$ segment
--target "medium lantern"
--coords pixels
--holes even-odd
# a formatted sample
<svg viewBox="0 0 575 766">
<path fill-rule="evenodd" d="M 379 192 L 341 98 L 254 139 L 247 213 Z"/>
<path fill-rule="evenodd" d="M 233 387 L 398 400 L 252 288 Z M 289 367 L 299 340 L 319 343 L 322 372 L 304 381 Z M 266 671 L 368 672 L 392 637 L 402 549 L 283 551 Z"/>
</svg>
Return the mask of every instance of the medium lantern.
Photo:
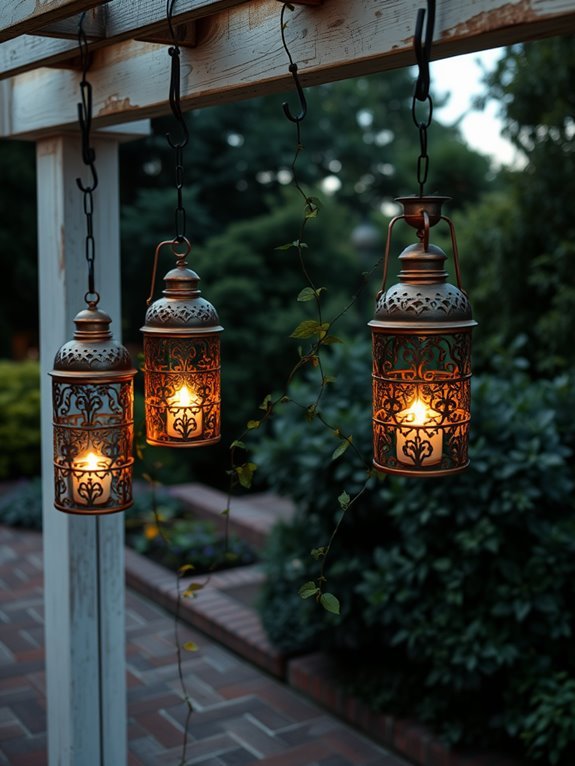
<svg viewBox="0 0 575 766">
<path fill-rule="evenodd" d="M 374 467 L 379 471 L 407 476 L 442 476 L 462 471 L 468 464 L 468 440 L 470 413 L 471 331 L 474 326 L 470 303 L 461 285 L 456 238 L 453 223 L 441 213 L 441 206 L 449 197 L 399 197 L 405 212 L 390 222 L 385 253 L 383 286 L 378 295 L 374 319 L 369 323 L 373 333 L 373 419 Z M 392 230 L 395 223 L 402 219 L 417 230 L 420 242 L 406 248 L 399 257 L 401 268 L 398 283 L 385 290 Z M 447 255 L 439 248 L 429 244 L 429 229 L 441 220 L 446 221 L 450 228 L 457 286 L 448 283 L 444 264 Z"/>
<path fill-rule="evenodd" d="M 78 313 L 74 320 L 76 327 L 73 340 L 62 346 L 56 355 L 52 373 L 53 399 L 55 508 L 68 513 L 94 515 L 111 513 L 124 510 L 132 505 L 133 379 L 135 374 L 128 351 L 118 342 L 113 340 L 109 327 L 111 320 L 109 316 L 96 308 L 96 302 L 88 302 L 88 308 Z"/>
<path fill-rule="evenodd" d="M 182 253 L 177 252 L 178 241 L 160 243 L 156 251 L 156 264 L 160 248 L 168 243 L 177 259 L 176 267 L 166 274 L 164 296 L 149 306 L 143 328 L 144 346 L 145 407 L 147 442 L 153 445 L 176 447 L 192 447 L 208 445 L 220 441 L 220 344 L 219 335 L 222 330 L 216 310 L 208 301 L 200 297 L 199 276 L 187 267 L 186 258 L 191 248 L 188 241 L 184 240 L 186 251 Z"/>
</svg>

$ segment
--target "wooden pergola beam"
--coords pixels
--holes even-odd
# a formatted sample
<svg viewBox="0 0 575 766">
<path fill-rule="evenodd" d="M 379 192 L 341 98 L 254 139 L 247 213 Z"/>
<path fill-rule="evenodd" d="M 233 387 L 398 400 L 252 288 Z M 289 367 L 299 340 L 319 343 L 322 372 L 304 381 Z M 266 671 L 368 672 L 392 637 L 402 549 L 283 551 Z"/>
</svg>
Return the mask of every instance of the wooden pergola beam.
<svg viewBox="0 0 575 766">
<path fill-rule="evenodd" d="M 157 37 L 167 39 L 167 24 L 165 14 L 165 2 L 154 0 L 115 0 L 94 13 L 92 18 L 88 17 L 85 27 L 87 36 L 93 37 L 90 46 L 93 51 L 130 39 L 138 40 Z M 0 80 L 43 66 L 53 67 L 60 65 L 67 66 L 77 52 L 77 42 L 72 39 L 74 30 L 77 29 L 78 18 L 74 17 L 51 25 L 45 25 L 35 31 L 34 35 L 28 35 L 0 44 Z M 176 27 L 189 24 L 207 16 L 221 12 L 248 0 L 179 0 L 175 7 L 173 19 Z M 45 37 L 64 38 L 52 40 Z"/>
<path fill-rule="evenodd" d="M 413 63 L 411 43 L 419 0 L 329 0 L 322 7 L 300 6 L 289 17 L 287 36 L 304 85 L 313 85 L 400 67 Z M 209 106 L 293 88 L 280 38 L 279 19 L 280 4 L 274 0 L 250 0 L 212 15 L 198 23 L 198 46 L 182 51 L 182 102 L 185 109 Z M 555 34 L 575 32 L 575 0 L 540 0 L 535 4 L 497 0 L 451 0 L 438 4 L 433 58 L 441 58 Z M 166 114 L 170 59 L 164 46 L 130 41 L 96 51 L 90 75 L 94 96 L 94 127 Z M 40 69 L 5 82 L 4 114 L 0 122 L 0 136 L 32 138 L 73 128 L 77 122 L 78 77 L 76 72 Z"/>
<path fill-rule="evenodd" d="M 32 34 L 45 26 L 86 10 L 104 4 L 99 0 L 42 0 L 42 2 L 23 2 L 19 0 L 2 0 L 0 7 L 0 42 L 24 34 Z"/>
</svg>

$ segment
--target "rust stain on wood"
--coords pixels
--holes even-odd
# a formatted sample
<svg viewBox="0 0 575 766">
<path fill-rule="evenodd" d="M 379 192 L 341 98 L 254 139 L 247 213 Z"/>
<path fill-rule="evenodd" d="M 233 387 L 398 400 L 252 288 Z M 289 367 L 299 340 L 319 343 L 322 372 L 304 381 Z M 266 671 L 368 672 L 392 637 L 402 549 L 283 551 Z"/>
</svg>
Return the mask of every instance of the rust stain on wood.
<svg viewBox="0 0 575 766">
<path fill-rule="evenodd" d="M 494 10 L 482 12 L 442 32 L 442 37 L 463 37 L 477 35 L 490 31 L 495 28 L 517 25 L 535 21 L 538 15 L 533 11 L 531 0 L 521 0 L 515 3 L 509 2 Z"/>
<path fill-rule="evenodd" d="M 129 97 L 121 98 L 116 95 L 109 95 L 103 105 L 97 112 L 97 116 L 101 117 L 112 114 L 125 112 L 137 107 L 131 104 Z"/>
</svg>

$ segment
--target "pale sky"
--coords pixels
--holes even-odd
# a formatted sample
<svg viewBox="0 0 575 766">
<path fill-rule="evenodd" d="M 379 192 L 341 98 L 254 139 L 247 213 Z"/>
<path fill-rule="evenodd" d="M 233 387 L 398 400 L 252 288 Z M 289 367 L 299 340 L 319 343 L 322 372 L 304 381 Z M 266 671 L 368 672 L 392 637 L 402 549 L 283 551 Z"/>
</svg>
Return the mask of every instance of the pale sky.
<svg viewBox="0 0 575 766">
<path fill-rule="evenodd" d="M 437 110 L 436 116 L 444 122 L 452 123 L 465 114 L 461 123 L 461 131 L 469 144 L 483 153 L 492 155 L 496 164 L 522 165 L 521 159 L 512 145 L 501 136 L 501 122 L 498 116 L 498 104 L 490 100 L 483 111 L 472 110 L 471 103 L 473 96 L 484 93 L 484 87 L 481 83 L 482 67 L 489 71 L 493 69 L 496 62 L 502 53 L 502 49 L 494 49 L 431 62 L 431 80 L 437 94 L 451 93 L 450 98 L 445 107 Z"/>
</svg>

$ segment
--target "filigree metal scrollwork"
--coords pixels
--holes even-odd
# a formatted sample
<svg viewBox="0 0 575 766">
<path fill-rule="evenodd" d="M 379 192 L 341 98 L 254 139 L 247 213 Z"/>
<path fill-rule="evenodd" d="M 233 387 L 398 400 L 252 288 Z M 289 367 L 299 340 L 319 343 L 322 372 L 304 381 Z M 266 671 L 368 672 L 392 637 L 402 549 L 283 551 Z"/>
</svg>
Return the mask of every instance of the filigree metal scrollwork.
<svg viewBox="0 0 575 766">
<path fill-rule="evenodd" d="M 454 471 L 467 464 L 467 438 L 470 414 L 470 332 L 461 332 L 449 335 L 391 334 L 375 333 L 373 358 L 374 460 L 376 467 L 403 472 Z"/>
<path fill-rule="evenodd" d="M 123 382 L 88 384 L 72 382 L 53 377 L 54 435 L 55 506 L 62 511 L 77 513 L 111 513 L 129 506 L 132 501 L 132 494 L 133 388 L 131 377 Z"/>
<path fill-rule="evenodd" d="M 147 441 L 152 444 L 170 446 L 198 446 L 217 442 L 220 437 L 220 406 L 221 402 L 219 336 L 215 335 L 177 338 L 150 335 L 144 337 L 146 420 Z"/>
</svg>

